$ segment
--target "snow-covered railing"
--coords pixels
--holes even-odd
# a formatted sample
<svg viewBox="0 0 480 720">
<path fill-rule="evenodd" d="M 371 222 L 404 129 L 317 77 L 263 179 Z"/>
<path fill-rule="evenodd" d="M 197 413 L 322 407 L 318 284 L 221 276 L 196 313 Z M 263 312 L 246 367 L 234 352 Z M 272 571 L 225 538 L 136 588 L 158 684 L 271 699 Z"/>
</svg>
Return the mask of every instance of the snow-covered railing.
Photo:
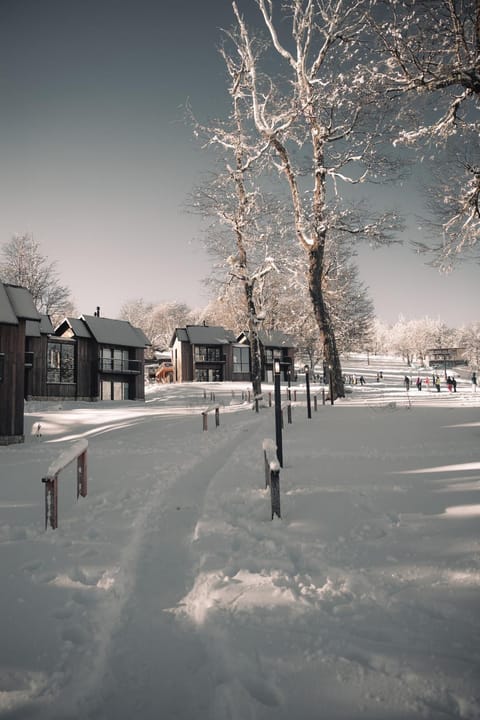
<svg viewBox="0 0 480 720">
<path fill-rule="evenodd" d="M 219 405 L 213 405 L 215 406 L 210 406 L 206 408 L 206 409 L 202 411 L 203 425 L 203 431 L 208 431 L 208 413 L 214 410 L 215 414 L 215 424 L 217 428 L 220 424 Z"/>
<path fill-rule="evenodd" d="M 272 439 L 268 438 L 263 440 L 264 463 L 265 469 L 265 487 L 270 486 L 271 502 L 271 519 L 273 520 L 275 513 L 279 518 L 281 517 L 280 500 L 280 464 L 277 455 L 277 445 Z"/>
<path fill-rule="evenodd" d="M 60 455 L 49 467 L 46 476 L 41 480 L 45 485 L 45 529 L 49 526 L 55 530 L 58 526 L 58 477 L 61 471 L 65 469 L 72 461 L 77 460 L 77 500 L 79 496 L 86 497 L 87 493 L 87 457 L 88 441 L 85 439 L 81 439 L 63 452 Z"/>
</svg>

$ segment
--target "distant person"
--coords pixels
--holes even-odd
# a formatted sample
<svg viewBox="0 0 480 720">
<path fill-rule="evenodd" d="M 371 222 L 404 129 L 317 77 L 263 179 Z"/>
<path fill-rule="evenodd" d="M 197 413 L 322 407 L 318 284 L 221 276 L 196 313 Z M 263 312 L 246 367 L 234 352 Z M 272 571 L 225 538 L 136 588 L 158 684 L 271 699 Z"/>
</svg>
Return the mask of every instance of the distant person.
<svg viewBox="0 0 480 720">
<path fill-rule="evenodd" d="M 359 381 L 362 386 L 365 385 L 365 381 L 366 382 L 362 374 L 359 379 Z"/>
<path fill-rule="evenodd" d="M 427 387 L 427 392 L 429 389 L 430 380 L 428 376 L 425 379 L 425 383 Z"/>
<path fill-rule="evenodd" d="M 435 381 L 434 383 L 438 393 L 439 392 L 441 391 L 441 383 L 439 375 L 436 375 L 435 377 Z"/>
<path fill-rule="evenodd" d="M 455 377 L 453 376 L 452 375 L 452 380 L 453 392 L 455 392 L 456 394 L 457 388 L 457 381 Z"/>
<path fill-rule="evenodd" d="M 404 380 L 405 387 L 408 393 L 410 385 L 410 380 L 408 376 L 406 374 Z"/>
<path fill-rule="evenodd" d="M 451 376 L 447 376 L 446 381 L 446 382 L 449 392 L 452 392 L 453 386 L 453 384 Z"/>
<path fill-rule="evenodd" d="M 472 374 L 471 378 L 472 388 L 472 389 L 475 393 L 477 389 L 477 378 L 475 370 Z"/>
<path fill-rule="evenodd" d="M 416 384 L 417 390 L 420 391 L 422 390 L 422 379 L 419 377 L 417 377 Z"/>
</svg>

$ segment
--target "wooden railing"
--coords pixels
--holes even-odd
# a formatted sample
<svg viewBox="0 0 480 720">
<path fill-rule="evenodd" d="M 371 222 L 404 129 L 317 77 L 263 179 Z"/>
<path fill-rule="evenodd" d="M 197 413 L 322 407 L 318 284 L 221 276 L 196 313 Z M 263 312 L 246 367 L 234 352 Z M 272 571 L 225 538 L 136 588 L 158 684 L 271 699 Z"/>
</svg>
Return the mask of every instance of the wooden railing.
<svg viewBox="0 0 480 720">
<path fill-rule="evenodd" d="M 49 524 L 52 529 L 58 528 L 58 477 L 61 471 L 65 469 L 72 461 L 77 460 L 77 499 L 81 496 L 86 498 L 87 492 L 87 458 L 88 440 L 82 439 L 63 452 L 49 467 L 46 476 L 41 480 L 45 485 L 45 530 Z"/>
</svg>

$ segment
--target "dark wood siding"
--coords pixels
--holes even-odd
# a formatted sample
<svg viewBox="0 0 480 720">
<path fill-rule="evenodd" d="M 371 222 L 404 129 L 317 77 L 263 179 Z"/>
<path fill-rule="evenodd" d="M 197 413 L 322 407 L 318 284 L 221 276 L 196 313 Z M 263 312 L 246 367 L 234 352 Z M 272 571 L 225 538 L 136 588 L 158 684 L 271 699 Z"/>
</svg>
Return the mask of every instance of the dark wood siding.
<svg viewBox="0 0 480 720">
<path fill-rule="evenodd" d="M 0 325 L 0 353 L 4 353 L 4 375 L 3 380 L 0 384 L 0 443 L 21 442 L 24 438 L 24 394 L 25 350 L 25 321 L 19 320 L 19 325 Z"/>
</svg>

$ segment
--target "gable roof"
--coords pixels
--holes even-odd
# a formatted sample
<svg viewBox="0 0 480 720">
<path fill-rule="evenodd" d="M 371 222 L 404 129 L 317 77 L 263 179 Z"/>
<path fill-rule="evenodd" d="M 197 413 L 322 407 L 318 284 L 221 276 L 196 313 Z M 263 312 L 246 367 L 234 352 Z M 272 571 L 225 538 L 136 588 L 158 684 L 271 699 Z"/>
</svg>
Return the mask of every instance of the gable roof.
<svg viewBox="0 0 480 720">
<path fill-rule="evenodd" d="M 40 315 L 40 322 L 28 320 L 26 322 L 25 336 L 29 337 L 39 337 L 43 335 L 53 334 L 54 329 L 49 316 L 47 315 Z"/>
<path fill-rule="evenodd" d="M 185 331 L 189 342 L 193 345 L 226 345 L 232 342 L 235 342 L 235 336 L 233 332 L 222 327 L 218 326 L 208 326 L 202 325 L 200 326 L 186 326 Z"/>
<path fill-rule="evenodd" d="M 90 338 L 92 337 L 90 332 L 82 319 L 68 317 L 63 320 L 59 324 L 55 329 L 55 334 L 60 336 L 64 334 L 67 329 L 70 329 L 75 337 Z"/>
<path fill-rule="evenodd" d="M 8 284 L 0 283 L 2 290 L 0 296 L 0 321 L 9 324 L 18 324 L 18 319 L 40 321 L 41 317 L 35 306 L 31 293 L 26 288 Z"/>
<path fill-rule="evenodd" d="M 85 324 L 91 334 L 98 343 L 126 347 L 144 348 L 151 343 L 149 341 L 141 330 L 132 326 L 128 321 L 117 320 L 95 316 L 90 316 L 82 315 L 81 319 Z"/>
<path fill-rule="evenodd" d="M 4 284 L 0 282 L 0 323 L 3 324 L 14 325 L 18 325 L 18 319 L 14 311 L 8 295 L 7 294 Z"/>
</svg>

